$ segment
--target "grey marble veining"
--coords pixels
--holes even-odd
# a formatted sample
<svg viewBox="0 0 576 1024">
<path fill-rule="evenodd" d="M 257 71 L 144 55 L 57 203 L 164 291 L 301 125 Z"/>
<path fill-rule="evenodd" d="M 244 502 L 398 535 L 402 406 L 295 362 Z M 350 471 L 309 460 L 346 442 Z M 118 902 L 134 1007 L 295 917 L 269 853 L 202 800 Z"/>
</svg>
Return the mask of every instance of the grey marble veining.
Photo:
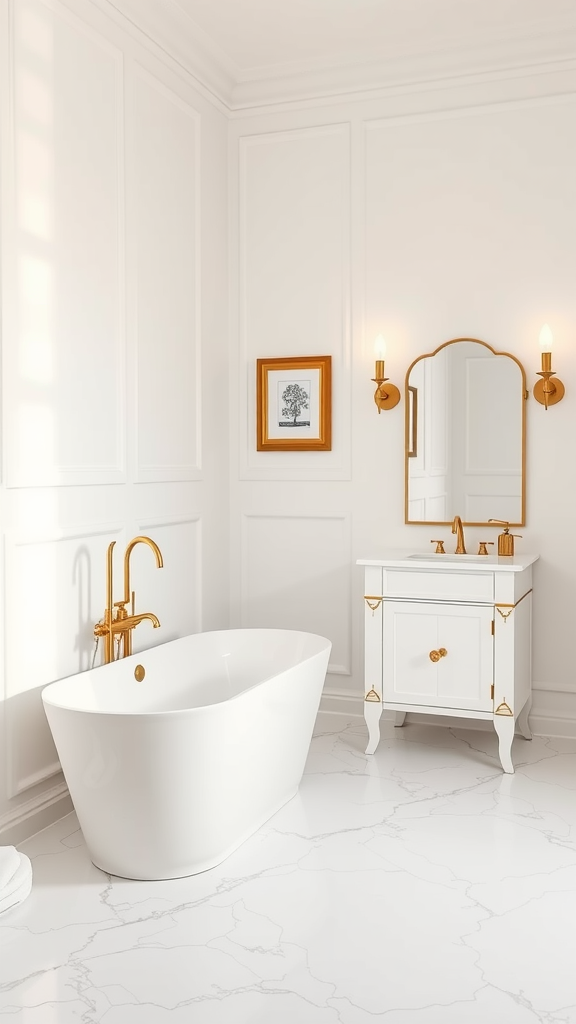
<svg viewBox="0 0 576 1024">
<path fill-rule="evenodd" d="M 501 774 L 495 734 L 410 724 L 399 730 L 386 723 L 377 753 L 365 756 L 365 723 L 326 716 L 321 718 L 299 794 L 219 867 L 190 878 L 159 882 L 136 882 L 108 876 L 91 864 L 75 816 L 71 814 L 21 846 L 33 863 L 34 885 L 29 900 L 0 918 L 0 1020 L 17 1024 L 533 1024 L 576 1024 L 576 741 L 515 739 L 515 775 Z"/>
</svg>

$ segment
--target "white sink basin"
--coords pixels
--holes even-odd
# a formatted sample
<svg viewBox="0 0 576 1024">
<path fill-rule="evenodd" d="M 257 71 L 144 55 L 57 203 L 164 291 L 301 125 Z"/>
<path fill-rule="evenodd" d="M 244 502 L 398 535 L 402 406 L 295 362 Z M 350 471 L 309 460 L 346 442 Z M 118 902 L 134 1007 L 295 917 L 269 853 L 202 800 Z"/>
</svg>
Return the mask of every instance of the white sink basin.
<svg viewBox="0 0 576 1024">
<path fill-rule="evenodd" d="M 487 562 L 491 556 L 468 554 L 457 555 L 450 553 L 433 553 L 428 552 L 420 554 L 412 553 L 407 556 L 408 559 L 432 561 L 438 561 L 442 560 L 459 563 L 465 561 L 472 561 Z"/>
<path fill-rule="evenodd" d="M 468 565 L 470 572 L 473 566 L 476 574 L 482 571 L 491 572 L 522 572 L 536 561 L 538 556 L 520 553 L 514 556 L 481 555 L 475 554 L 457 555 L 452 552 L 442 554 L 429 551 L 418 553 L 413 551 L 396 549 L 376 554 L 371 558 L 359 558 L 356 564 L 368 566 L 377 566 L 392 569 L 418 568 L 418 562 L 422 571 L 426 567 L 436 572 L 445 571 L 454 574 L 458 569 L 465 570 Z"/>
</svg>

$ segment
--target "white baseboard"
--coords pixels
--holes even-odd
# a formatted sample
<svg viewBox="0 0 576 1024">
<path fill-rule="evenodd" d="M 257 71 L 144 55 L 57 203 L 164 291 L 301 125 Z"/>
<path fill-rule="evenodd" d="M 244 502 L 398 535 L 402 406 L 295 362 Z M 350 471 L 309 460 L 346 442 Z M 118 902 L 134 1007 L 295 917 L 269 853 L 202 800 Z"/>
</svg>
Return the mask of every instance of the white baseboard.
<svg viewBox="0 0 576 1024">
<path fill-rule="evenodd" d="M 50 788 L 20 804 L 0 817 L 0 845 L 17 845 L 49 826 L 73 810 L 72 802 L 65 781 L 61 780 Z"/>
<path fill-rule="evenodd" d="M 562 693 L 566 692 L 535 688 L 533 692 L 533 706 L 530 718 L 530 726 L 534 735 L 547 737 L 576 739 L 576 717 L 572 708 L 565 713 L 557 714 L 546 708 L 547 698 L 553 692 Z M 321 699 L 319 715 L 335 715 L 364 722 L 362 693 L 326 688 Z M 493 729 L 492 722 L 465 718 L 457 719 L 446 716 L 408 713 L 407 722 L 437 726 L 445 726 L 453 728 L 478 729 Z M 383 710 L 381 719 L 393 721 L 394 711 Z M 573 699 L 576 695 L 570 692 Z"/>
</svg>

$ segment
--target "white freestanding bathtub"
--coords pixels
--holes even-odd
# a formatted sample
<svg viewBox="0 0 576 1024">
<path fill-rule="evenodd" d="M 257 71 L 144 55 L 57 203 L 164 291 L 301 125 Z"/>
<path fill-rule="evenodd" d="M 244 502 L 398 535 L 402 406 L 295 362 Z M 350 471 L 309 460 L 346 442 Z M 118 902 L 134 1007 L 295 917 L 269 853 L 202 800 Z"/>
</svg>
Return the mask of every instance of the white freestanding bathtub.
<svg viewBox="0 0 576 1024">
<path fill-rule="evenodd" d="M 221 862 L 297 792 L 305 764 L 332 645 L 326 638 L 303 632 L 268 629 L 241 629 L 194 634 L 48 685 L 41 695 L 64 773 L 91 858 L 105 872 L 131 878 L 151 880 L 185 876 L 205 870 Z"/>
</svg>

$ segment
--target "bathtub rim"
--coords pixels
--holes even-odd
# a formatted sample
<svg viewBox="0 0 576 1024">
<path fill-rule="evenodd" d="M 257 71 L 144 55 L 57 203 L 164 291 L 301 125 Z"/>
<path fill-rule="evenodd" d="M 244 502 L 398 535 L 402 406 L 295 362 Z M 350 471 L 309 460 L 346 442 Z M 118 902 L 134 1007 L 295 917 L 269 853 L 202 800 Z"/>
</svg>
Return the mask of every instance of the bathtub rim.
<svg viewBox="0 0 576 1024">
<path fill-rule="evenodd" d="M 328 647 L 328 658 L 332 647 L 332 641 L 323 635 L 303 630 L 295 630 L 272 627 L 240 627 L 231 629 L 205 630 L 169 640 L 150 648 L 137 652 L 125 659 L 120 659 L 120 663 L 124 661 L 131 663 L 151 651 L 196 636 L 223 634 L 275 633 L 311 637 L 324 641 L 324 645 L 301 660 L 261 679 L 225 700 L 203 705 L 196 707 L 141 711 L 128 710 L 124 711 L 118 710 L 110 711 L 72 706 L 68 703 L 60 703 L 46 696 L 47 691 L 73 679 L 82 677 L 86 674 L 110 667 L 103 665 L 65 676 L 46 684 L 41 691 L 42 704 L 59 710 L 85 715 L 94 715 L 106 718 L 128 718 L 148 720 L 155 718 L 164 720 L 168 716 L 177 715 L 181 716 L 204 712 L 212 712 L 226 704 L 230 704 L 274 679 L 307 664 L 310 660 L 325 653 Z"/>
</svg>

